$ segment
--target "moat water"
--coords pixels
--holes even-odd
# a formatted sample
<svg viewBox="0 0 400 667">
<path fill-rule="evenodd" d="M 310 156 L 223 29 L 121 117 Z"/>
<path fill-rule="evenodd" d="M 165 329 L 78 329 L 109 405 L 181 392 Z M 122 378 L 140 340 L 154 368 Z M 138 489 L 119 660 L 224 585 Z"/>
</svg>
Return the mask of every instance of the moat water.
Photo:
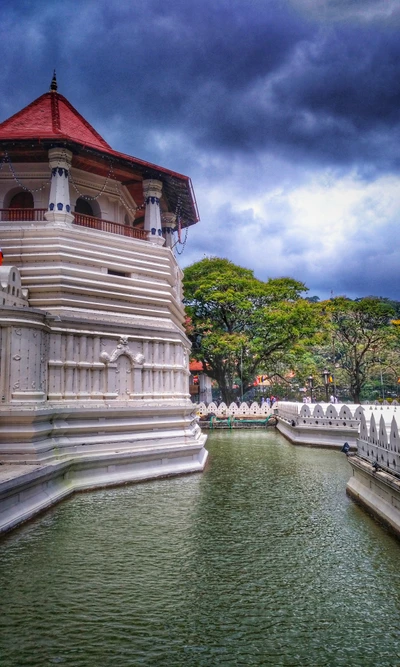
<svg viewBox="0 0 400 667">
<path fill-rule="evenodd" d="M 400 543 L 347 498 L 344 490 L 351 471 L 344 455 L 337 452 L 294 447 L 273 431 L 212 432 L 208 440 L 210 460 L 205 473 L 76 495 L 0 541 L 0 667 L 49 666 L 82 667 L 259 665 L 372 667 L 400 666 Z"/>
</svg>

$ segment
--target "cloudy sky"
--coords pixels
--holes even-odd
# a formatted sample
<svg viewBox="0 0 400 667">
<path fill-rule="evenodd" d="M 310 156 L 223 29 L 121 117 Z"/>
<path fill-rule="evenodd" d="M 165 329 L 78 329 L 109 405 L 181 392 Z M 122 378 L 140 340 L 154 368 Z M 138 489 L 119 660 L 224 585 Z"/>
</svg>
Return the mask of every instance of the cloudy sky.
<svg viewBox="0 0 400 667">
<path fill-rule="evenodd" d="M 223 256 L 253 270 L 260 279 L 285 275 L 304 281 L 313 295 L 346 294 L 351 297 L 373 294 L 400 299 L 400 0 L 112 0 L 3 0 L 0 9 L 0 121 L 11 115 L 47 90 L 55 66 L 60 90 L 114 148 L 191 176 L 202 221 L 190 230 L 187 246 L 181 260 L 183 266 L 209 255 Z"/>
</svg>

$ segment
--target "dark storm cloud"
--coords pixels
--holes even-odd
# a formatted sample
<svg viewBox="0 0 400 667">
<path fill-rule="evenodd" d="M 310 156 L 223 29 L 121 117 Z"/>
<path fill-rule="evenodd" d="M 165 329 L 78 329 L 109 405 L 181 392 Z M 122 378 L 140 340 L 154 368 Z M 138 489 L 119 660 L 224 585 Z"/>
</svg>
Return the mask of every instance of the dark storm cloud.
<svg viewBox="0 0 400 667">
<path fill-rule="evenodd" d="M 75 104 L 90 115 L 94 95 L 103 126 L 113 122 L 117 108 L 133 135 L 176 127 L 197 145 L 210 150 L 244 152 L 272 150 L 317 161 L 342 163 L 364 161 L 383 169 L 399 165 L 400 116 L 400 44 L 397 31 L 384 24 L 366 23 L 321 22 L 313 14 L 310 19 L 302 10 L 308 2 L 286 2 L 278 0 L 242 1 L 178 0 L 166 3 L 160 0 L 109 3 L 95 2 L 72 3 L 26 2 L 6 3 L 4 27 L 12 26 L 37 40 L 39 54 L 35 62 L 31 57 L 32 48 L 25 51 L 4 32 L 3 48 L 14 62 L 2 78 L 7 90 L 19 76 L 27 88 L 39 88 L 38 75 L 43 91 L 45 64 L 50 76 L 52 63 L 57 65 L 62 90 L 73 95 Z M 337 1 L 324 4 L 325 11 L 336 13 L 346 5 Z M 347 10 L 362 7 L 361 2 L 347 3 Z M 363 13 L 375 4 L 364 2 Z M 142 147 L 143 137 L 137 136 L 135 141 Z"/>
<path fill-rule="evenodd" d="M 357 290 L 394 296 L 399 282 L 400 252 L 393 243 L 400 205 L 381 211 L 377 205 L 384 197 L 388 179 L 400 168 L 400 9 L 397 0 L 178 0 L 65 0 L 61 3 L 48 0 L 3 0 L 0 11 L 0 86 L 0 119 L 6 118 L 46 91 L 56 66 L 60 90 L 114 148 L 192 176 L 203 222 L 191 231 L 185 263 L 210 255 L 222 255 L 254 270 L 259 278 L 287 274 L 306 282 L 313 293 L 330 291 L 352 293 Z M 357 212 L 352 211 L 352 197 L 361 203 Z M 366 191 L 376 183 L 371 201 Z"/>
</svg>

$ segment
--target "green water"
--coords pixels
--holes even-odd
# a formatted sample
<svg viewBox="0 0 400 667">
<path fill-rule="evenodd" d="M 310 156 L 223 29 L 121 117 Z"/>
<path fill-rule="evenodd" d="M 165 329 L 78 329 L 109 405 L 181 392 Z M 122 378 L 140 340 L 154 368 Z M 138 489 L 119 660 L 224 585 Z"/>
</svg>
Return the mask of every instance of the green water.
<svg viewBox="0 0 400 667">
<path fill-rule="evenodd" d="M 56 507 L 0 542 L 0 667 L 44 667 L 56 665 L 81 667 L 258 665 L 400 666 L 400 544 L 344 495 L 350 471 L 345 456 L 337 452 L 294 447 L 272 430 L 265 431 L 212 433 L 209 438 L 210 463 L 203 474 L 78 495 Z"/>
</svg>

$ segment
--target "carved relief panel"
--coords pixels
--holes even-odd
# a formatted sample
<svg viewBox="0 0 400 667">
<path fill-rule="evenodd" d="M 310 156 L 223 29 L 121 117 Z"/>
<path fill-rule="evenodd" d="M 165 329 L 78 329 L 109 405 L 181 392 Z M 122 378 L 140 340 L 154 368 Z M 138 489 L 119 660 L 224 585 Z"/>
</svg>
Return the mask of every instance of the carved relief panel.
<svg viewBox="0 0 400 667">
<path fill-rule="evenodd" d="M 105 395 L 109 398 L 115 398 L 118 400 L 127 400 L 141 397 L 143 392 L 142 369 L 145 360 L 144 355 L 131 349 L 129 345 L 127 336 L 122 336 L 119 341 L 116 347 L 109 352 L 104 350 L 100 355 L 100 359 L 106 368 L 106 380 Z"/>
</svg>

